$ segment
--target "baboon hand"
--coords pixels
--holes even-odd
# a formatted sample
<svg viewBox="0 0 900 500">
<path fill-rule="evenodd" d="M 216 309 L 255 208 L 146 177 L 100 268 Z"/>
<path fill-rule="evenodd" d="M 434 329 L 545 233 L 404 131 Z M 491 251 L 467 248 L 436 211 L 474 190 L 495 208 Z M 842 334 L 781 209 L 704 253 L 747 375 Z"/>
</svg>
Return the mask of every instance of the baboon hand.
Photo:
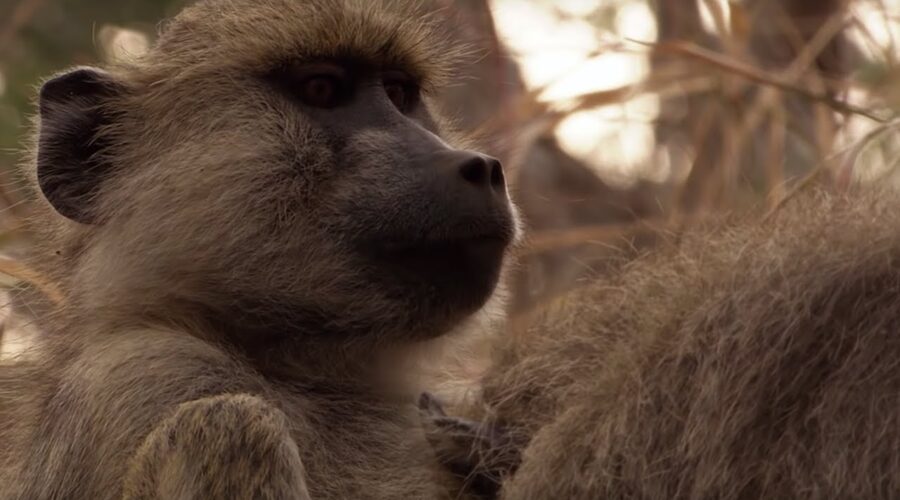
<svg viewBox="0 0 900 500">
<path fill-rule="evenodd" d="M 305 500 L 310 498 L 298 449 L 288 431 L 286 417 L 281 411 L 255 396 L 240 394 L 205 398 L 181 404 L 173 415 L 161 422 L 148 436 L 131 461 L 124 487 L 124 499 L 288 499 Z"/>
<path fill-rule="evenodd" d="M 424 392 L 420 397 L 418 404 L 426 436 L 441 464 L 455 475 L 465 479 L 464 489 L 469 493 L 481 498 L 497 498 L 502 478 L 512 473 L 518 466 L 520 459 L 517 450 L 521 447 L 513 445 L 513 438 L 503 427 L 447 415 L 440 401 L 430 393 Z"/>
</svg>

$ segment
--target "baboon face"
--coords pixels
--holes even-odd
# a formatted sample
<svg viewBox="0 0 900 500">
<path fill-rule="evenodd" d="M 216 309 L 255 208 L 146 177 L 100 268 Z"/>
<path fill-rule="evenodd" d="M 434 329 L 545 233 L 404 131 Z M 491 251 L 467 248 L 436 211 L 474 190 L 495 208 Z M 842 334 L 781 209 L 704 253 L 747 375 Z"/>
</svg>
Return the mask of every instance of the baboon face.
<svg viewBox="0 0 900 500">
<path fill-rule="evenodd" d="M 496 286 L 506 248 L 515 237 L 515 222 L 501 165 L 494 158 L 452 146 L 443 139 L 427 100 L 447 52 L 416 13 L 401 3 L 269 0 L 260 2 L 205 2 L 190 8 L 169 24 L 151 53 L 132 66 L 108 71 L 84 68 L 51 79 L 42 88 L 38 180 L 45 197 L 60 214 L 87 227 L 88 239 L 76 272 L 92 287 L 81 291 L 94 308 L 127 300 L 144 312 L 163 305 L 185 304 L 245 331 L 359 334 L 409 332 L 417 336 L 437 335 L 484 305 Z"/>
</svg>

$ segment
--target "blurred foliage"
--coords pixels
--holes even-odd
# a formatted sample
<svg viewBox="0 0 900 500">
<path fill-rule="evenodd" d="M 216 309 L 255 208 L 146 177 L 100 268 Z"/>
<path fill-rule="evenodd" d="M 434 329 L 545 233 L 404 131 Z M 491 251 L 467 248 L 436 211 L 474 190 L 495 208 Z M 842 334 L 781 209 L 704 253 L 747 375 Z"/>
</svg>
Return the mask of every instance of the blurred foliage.
<svg viewBox="0 0 900 500">
<path fill-rule="evenodd" d="M 0 0 L 0 81 L 0 153 L 0 168 L 7 170 L 17 161 L 17 153 L 28 117 L 32 112 L 37 83 L 43 78 L 69 66 L 94 63 L 102 58 L 102 49 L 97 42 L 97 35 L 102 26 L 113 25 L 152 34 L 158 21 L 177 12 L 184 0 L 128 0 L 106 1 L 68 0 Z"/>
</svg>

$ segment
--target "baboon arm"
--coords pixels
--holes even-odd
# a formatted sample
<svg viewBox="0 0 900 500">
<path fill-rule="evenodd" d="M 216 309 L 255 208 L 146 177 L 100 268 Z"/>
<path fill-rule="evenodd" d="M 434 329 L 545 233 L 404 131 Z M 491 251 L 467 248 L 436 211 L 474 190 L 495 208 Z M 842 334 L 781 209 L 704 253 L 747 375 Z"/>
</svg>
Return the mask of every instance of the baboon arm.
<svg viewBox="0 0 900 500">
<path fill-rule="evenodd" d="M 279 499 L 309 500 L 304 470 L 297 447 L 288 430 L 286 417 L 282 412 L 255 396 L 230 394 L 194 400 L 180 405 L 172 416 L 162 421 L 147 437 L 130 462 L 124 484 L 124 499 L 129 500 L 174 499 Z"/>
</svg>

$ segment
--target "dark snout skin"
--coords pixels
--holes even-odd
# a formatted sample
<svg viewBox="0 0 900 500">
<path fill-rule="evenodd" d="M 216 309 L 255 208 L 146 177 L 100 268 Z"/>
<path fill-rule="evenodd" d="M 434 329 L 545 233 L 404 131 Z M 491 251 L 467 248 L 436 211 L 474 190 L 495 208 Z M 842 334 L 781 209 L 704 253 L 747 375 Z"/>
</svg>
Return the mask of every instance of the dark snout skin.
<svg viewBox="0 0 900 500">
<path fill-rule="evenodd" d="M 417 197 L 425 208 L 420 209 L 420 213 L 429 215 L 420 227 L 407 226 L 405 234 L 401 231 L 373 241 L 370 245 L 372 255 L 395 273 L 396 278 L 406 281 L 422 280 L 424 276 L 443 299 L 462 308 L 466 312 L 471 312 L 481 307 L 496 287 L 505 251 L 513 239 L 514 227 L 502 166 L 496 159 L 478 153 L 444 149 L 434 153 L 421 165 L 413 165 L 411 174 L 421 189 Z"/>
<path fill-rule="evenodd" d="M 476 152 L 453 149 L 413 122 L 406 127 L 404 144 L 415 146 L 420 152 L 393 166 L 392 176 L 398 189 L 385 204 L 397 210 L 389 226 L 370 234 L 364 245 L 365 251 L 395 280 L 407 288 L 421 286 L 423 294 L 431 296 L 461 314 L 469 314 L 482 307 L 493 292 L 499 279 L 505 252 L 513 239 L 515 229 L 502 166 L 498 160 Z"/>
<path fill-rule="evenodd" d="M 423 162 L 422 181 L 430 192 L 435 203 L 449 207 L 447 224 L 434 227 L 425 234 L 425 239 L 433 241 L 462 238 L 485 238 L 506 239 L 508 231 L 509 201 L 507 197 L 506 184 L 502 166 L 499 161 L 491 157 L 474 152 L 444 149 L 434 153 Z"/>
<path fill-rule="evenodd" d="M 403 116 L 386 98 L 373 89 L 373 94 L 360 98 L 359 110 L 350 106 L 346 111 L 364 117 L 365 126 L 348 132 L 348 143 L 353 144 L 353 133 L 379 133 L 385 138 L 376 144 L 364 144 L 361 149 L 348 147 L 346 164 L 358 165 L 359 174 L 379 180 L 379 192 L 366 192 L 364 205 L 377 209 L 377 213 L 372 213 L 371 227 L 380 227 L 377 231 L 362 230 L 366 244 L 385 249 L 433 243 L 491 238 L 502 241 L 504 248 L 513 239 L 514 227 L 503 168 L 498 160 L 480 153 L 456 149 L 444 142 L 436 133 L 436 127 L 424 107 L 410 116 Z M 394 215 L 387 221 L 383 221 L 386 214 Z"/>
<path fill-rule="evenodd" d="M 480 153 L 452 148 L 436 135 L 435 127 L 424 106 L 409 115 L 400 114 L 378 85 L 364 86 L 353 102 L 339 109 L 310 113 L 328 132 L 342 138 L 336 152 L 343 165 L 353 165 L 353 171 L 344 173 L 348 184 L 374 186 L 371 190 L 358 192 L 354 198 L 343 200 L 338 210 L 343 221 L 340 237 L 351 240 L 355 252 L 372 263 L 372 267 L 388 289 L 393 284 L 402 290 L 416 289 L 464 313 L 471 313 L 483 306 L 498 282 L 505 251 L 514 239 L 515 226 L 502 165 L 498 160 Z M 380 138 L 368 141 L 367 136 Z"/>
</svg>

